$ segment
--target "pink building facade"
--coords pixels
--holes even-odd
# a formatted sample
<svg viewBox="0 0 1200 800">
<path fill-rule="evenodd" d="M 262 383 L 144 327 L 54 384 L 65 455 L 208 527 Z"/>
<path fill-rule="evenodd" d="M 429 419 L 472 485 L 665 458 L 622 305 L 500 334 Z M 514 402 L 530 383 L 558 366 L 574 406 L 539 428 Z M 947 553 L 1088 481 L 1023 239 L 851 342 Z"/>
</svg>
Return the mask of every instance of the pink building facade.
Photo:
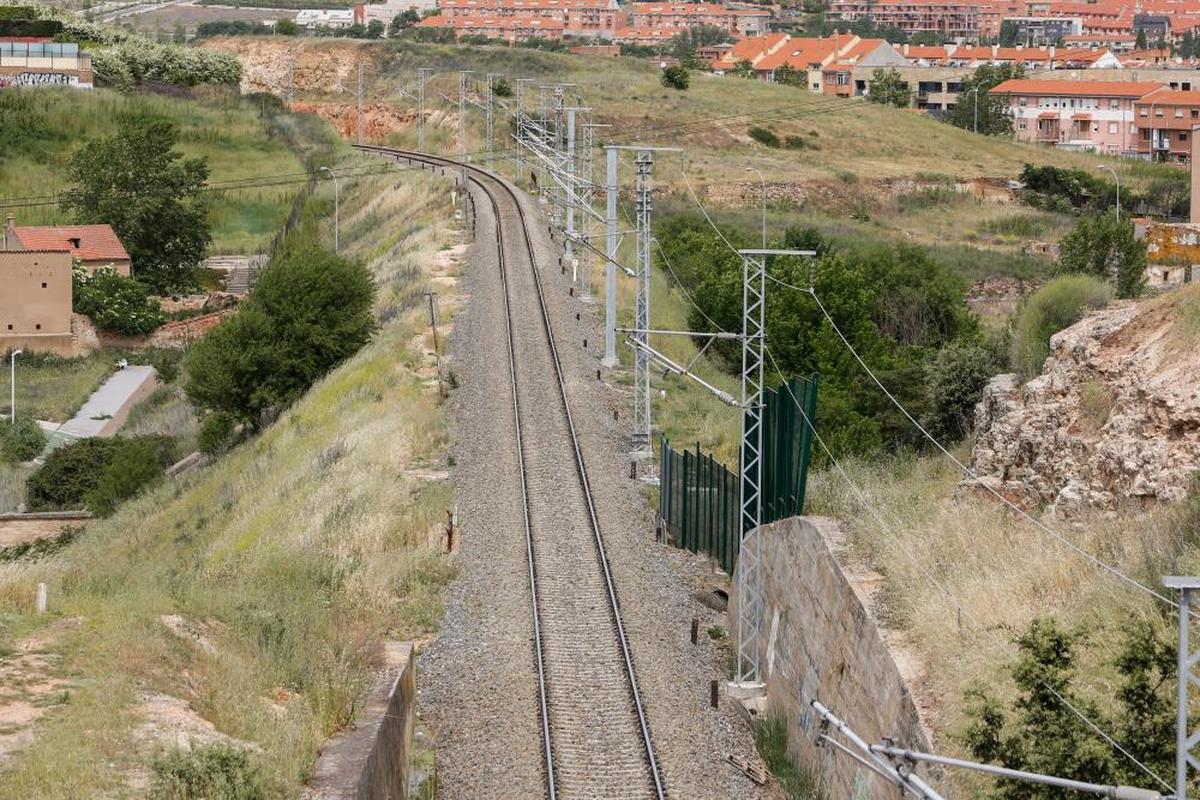
<svg viewBox="0 0 1200 800">
<path fill-rule="evenodd" d="M 1020 140 L 1053 145 L 1066 149 L 1083 150 L 1116 155 L 1136 153 L 1138 148 L 1138 132 L 1134 101 L 1161 87 L 1158 83 L 1130 81 L 1084 81 L 1016 79 L 1003 82 L 993 89 L 991 93 L 1007 97 L 1012 115 L 1015 136 Z M 973 98 L 963 97 L 960 102 L 969 104 Z"/>
</svg>

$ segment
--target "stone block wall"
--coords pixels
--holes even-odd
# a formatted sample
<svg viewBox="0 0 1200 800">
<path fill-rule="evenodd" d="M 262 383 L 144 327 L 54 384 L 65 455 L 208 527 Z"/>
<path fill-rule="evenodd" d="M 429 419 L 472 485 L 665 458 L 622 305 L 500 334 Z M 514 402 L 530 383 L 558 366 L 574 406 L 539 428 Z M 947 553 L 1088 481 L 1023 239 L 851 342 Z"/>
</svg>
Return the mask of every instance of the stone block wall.
<svg viewBox="0 0 1200 800">
<path fill-rule="evenodd" d="M 895 800 L 898 789 L 830 746 L 815 746 L 821 720 L 809 703 L 818 699 L 870 743 L 891 736 L 900 746 L 925 751 L 930 750 L 912 695 L 873 618 L 835 556 L 834 548 L 840 537 L 836 520 L 796 516 L 763 527 L 764 623 L 761 638 L 764 674 L 768 695 L 768 713 L 783 713 L 787 717 L 790 754 L 817 777 L 826 797 L 853 800 Z M 936 784 L 936 777 L 922 774 Z"/>
</svg>

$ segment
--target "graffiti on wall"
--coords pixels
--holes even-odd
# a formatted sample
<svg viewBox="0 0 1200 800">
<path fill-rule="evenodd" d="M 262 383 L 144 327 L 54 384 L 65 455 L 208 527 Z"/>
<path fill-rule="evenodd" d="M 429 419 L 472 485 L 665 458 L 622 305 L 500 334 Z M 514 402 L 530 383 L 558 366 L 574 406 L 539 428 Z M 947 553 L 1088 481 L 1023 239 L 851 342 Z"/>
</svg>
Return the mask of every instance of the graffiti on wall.
<svg viewBox="0 0 1200 800">
<path fill-rule="evenodd" d="M 72 86 L 79 85 L 79 79 L 77 75 L 47 72 L 23 72 L 16 75 L 0 75 L 0 88 L 10 86 Z"/>
</svg>

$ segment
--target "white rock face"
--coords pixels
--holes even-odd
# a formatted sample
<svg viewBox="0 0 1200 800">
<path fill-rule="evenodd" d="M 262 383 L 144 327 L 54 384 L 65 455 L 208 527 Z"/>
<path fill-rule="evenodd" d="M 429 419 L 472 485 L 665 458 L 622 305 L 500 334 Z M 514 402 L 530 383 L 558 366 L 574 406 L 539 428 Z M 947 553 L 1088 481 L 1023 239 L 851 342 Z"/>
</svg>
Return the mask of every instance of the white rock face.
<svg viewBox="0 0 1200 800">
<path fill-rule="evenodd" d="M 1117 302 L 1053 336 L 1042 374 L 1021 386 L 1015 374 L 998 375 L 989 383 L 976 410 L 976 438 L 971 465 L 983 483 L 1027 509 L 1048 504 L 1065 516 L 1086 509 L 1112 510 L 1121 506 L 1183 499 L 1200 464 L 1200 295 L 1189 290 L 1143 303 Z"/>
</svg>

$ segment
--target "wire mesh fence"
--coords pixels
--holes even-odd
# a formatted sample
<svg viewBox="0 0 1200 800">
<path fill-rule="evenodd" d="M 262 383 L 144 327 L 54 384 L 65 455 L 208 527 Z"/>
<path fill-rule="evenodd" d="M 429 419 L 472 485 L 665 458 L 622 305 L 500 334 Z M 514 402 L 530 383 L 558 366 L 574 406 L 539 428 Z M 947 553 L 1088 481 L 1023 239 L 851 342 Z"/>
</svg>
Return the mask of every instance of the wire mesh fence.
<svg viewBox="0 0 1200 800">
<path fill-rule="evenodd" d="M 664 435 L 660 441 L 660 493 L 659 516 L 676 546 L 714 558 L 728 574 L 733 574 L 742 533 L 739 513 L 740 483 L 738 474 L 696 446 L 694 450 L 675 450 Z M 812 428 L 807 421 L 814 419 L 819 378 L 815 373 L 809 378 L 793 377 L 788 386 L 764 391 L 762 474 L 762 520 L 764 524 L 803 513 L 804 501 L 813 440 Z"/>
</svg>

